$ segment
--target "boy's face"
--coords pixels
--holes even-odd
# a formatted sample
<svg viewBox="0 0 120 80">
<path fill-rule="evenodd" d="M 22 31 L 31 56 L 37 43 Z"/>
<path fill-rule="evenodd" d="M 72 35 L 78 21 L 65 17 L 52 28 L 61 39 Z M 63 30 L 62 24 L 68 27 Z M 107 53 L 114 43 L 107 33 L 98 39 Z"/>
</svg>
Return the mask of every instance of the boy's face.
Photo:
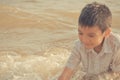
<svg viewBox="0 0 120 80">
<path fill-rule="evenodd" d="M 83 43 L 86 48 L 91 49 L 95 48 L 100 45 L 101 45 L 102 42 L 105 36 L 106 38 L 107 34 L 106 36 L 107 32 L 106 33 L 107 29 L 106 31 L 102 33 L 102 31 L 100 30 L 98 26 L 88 27 L 81 27 L 79 26 L 78 28 L 79 38 L 82 43 Z"/>
</svg>

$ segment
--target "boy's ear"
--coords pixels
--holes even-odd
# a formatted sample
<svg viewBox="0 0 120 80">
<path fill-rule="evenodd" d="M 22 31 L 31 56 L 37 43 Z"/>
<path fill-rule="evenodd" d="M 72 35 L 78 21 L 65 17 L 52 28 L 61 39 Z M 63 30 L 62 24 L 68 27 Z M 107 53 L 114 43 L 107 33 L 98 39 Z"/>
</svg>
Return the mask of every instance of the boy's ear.
<svg viewBox="0 0 120 80">
<path fill-rule="evenodd" d="M 109 36 L 111 32 L 111 28 L 107 28 L 107 30 L 105 32 L 105 37 L 108 37 Z"/>
</svg>

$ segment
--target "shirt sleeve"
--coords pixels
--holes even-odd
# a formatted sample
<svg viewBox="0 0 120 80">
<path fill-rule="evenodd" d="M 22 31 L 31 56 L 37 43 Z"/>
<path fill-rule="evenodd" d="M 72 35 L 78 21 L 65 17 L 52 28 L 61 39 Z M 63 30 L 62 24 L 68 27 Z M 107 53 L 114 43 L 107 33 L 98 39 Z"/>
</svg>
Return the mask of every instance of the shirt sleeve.
<svg viewBox="0 0 120 80">
<path fill-rule="evenodd" d="M 111 66 L 112 71 L 115 72 L 120 72 L 120 49 L 115 53 L 114 52 L 115 56 L 114 54 L 113 59 Z"/>
<path fill-rule="evenodd" d="M 79 43 L 77 42 L 76 42 L 74 47 L 73 48 L 71 52 L 71 54 L 68 60 L 66 65 L 67 67 L 72 69 L 73 70 L 78 66 L 81 60 L 80 51 Z"/>
</svg>

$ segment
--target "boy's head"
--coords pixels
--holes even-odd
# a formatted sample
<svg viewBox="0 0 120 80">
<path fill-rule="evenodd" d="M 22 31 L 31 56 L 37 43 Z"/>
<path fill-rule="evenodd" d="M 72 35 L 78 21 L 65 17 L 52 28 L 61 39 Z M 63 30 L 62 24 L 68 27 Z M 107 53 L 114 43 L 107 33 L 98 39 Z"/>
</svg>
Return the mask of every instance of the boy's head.
<svg viewBox="0 0 120 80">
<path fill-rule="evenodd" d="M 100 4 L 96 2 L 94 2 L 92 3 L 87 5 L 83 8 L 79 18 L 79 25 L 82 27 L 89 27 L 98 26 L 103 33 L 108 27 L 111 27 L 111 23 L 112 17 L 111 11 L 109 9 L 106 5 Z"/>
<path fill-rule="evenodd" d="M 107 37 L 110 33 L 111 29 L 110 31 L 112 16 L 111 12 L 108 7 L 102 4 L 101 4 L 94 2 L 93 3 L 86 5 L 83 9 L 80 15 L 79 20 L 79 25 L 78 30 L 79 34 L 79 38 L 84 44 L 86 48 L 92 48 L 96 49 L 100 47 L 101 46 L 103 42 L 105 37 Z"/>
</svg>

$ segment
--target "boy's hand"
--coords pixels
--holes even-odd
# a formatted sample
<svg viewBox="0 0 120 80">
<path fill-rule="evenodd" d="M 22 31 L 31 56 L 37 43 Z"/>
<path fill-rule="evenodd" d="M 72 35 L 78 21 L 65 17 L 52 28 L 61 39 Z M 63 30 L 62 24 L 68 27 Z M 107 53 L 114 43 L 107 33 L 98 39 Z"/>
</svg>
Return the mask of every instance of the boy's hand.
<svg viewBox="0 0 120 80">
<path fill-rule="evenodd" d="M 71 77 L 73 73 L 73 70 L 69 69 L 71 68 L 66 67 L 65 68 L 61 75 L 58 79 L 59 80 L 70 80 Z"/>
</svg>

